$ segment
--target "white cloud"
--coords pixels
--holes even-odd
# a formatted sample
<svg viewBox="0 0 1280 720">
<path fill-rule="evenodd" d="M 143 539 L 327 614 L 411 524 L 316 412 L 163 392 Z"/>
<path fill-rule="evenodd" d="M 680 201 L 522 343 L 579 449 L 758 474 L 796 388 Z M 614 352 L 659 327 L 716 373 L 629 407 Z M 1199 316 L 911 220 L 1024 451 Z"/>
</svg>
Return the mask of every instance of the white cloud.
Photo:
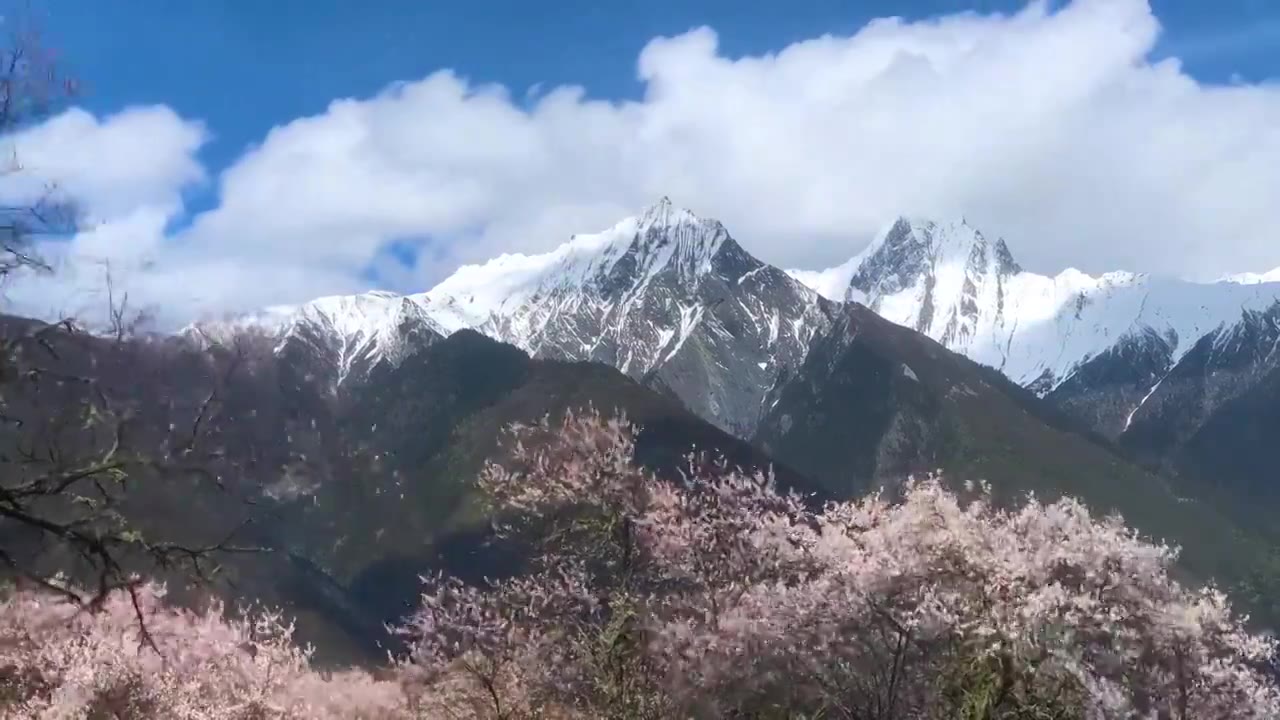
<svg viewBox="0 0 1280 720">
<path fill-rule="evenodd" d="M 180 201 L 178 193 L 183 187 L 203 180 L 206 174 L 194 155 L 207 138 L 202 125 L 182 120 L 167 106 L 133 107 L 101 120 L 76 107 L 6 141 L 7 149 L 19 162 L 23 171 L 6 178 L 0 190 L 9 193 L 31 183 L 56 182 L 63 190 L 82 201 L 91 215 L 106 219 L 129 213 L 143 205 L 177 205 Z"/>
<path fill-rule="evenodd" d="M 104 310 L 101 295 L 107 262 L 125 283 L 164 249 L 165 226 L 182 210 L 182 191 L 205 180 L 205 172 L 195 156 L 207 137 L 201 124 L 184 120 L 167 107 L 135 107 L 100 119 L 76 107 L 5 140 L 5 153 L 20 170 L 0 176 L 0 196 L 6 204 L 21 204 L 46 193 L 50 183 L 57 185 L 57 197 L 74 200 L 83 216 L 81 232 L 72 239 L 36 237 L 40 256 L 56 270 L 53 275 L 20 278 L 6 287 L 5 298 L 13 311 L 40 316 L 59 316 Z M 139 290 L 151 302 L 164 302 L 167 297 Z"/>
<path fill-rule="evenodd" d="M 395 280 L 401 290 L 424 289 L 459 265 L 506 252 L 549 250 L 575 232 L 594 231 L 664 194 L 700 213 L 720 218 L 750 251 L 780 265 L 816 268 L 842 261 L 899 213 L 967 219 L 1007 238 L 1024 266 L 1053 272 L 1069 264 L 1091 271 L 1124 268 L 1202 277 L 1280 266 L 1280 86 L 1268 85 L 1205 86 L 1186 75 L 1175 61 L 1149 61 L 1160 27 L 1144 0 L 1080 0 L 1051 13 L 1042 2 L 1012 16 L 960 14 L 926 22 L 875 21 L 851 37 L 822 36 L 762 57 L 724 58 L 709 28 L 650 42 L 637 60 L 646 95 L 638 102 L 589 101 L 577 87 L 541 90 L 526 105 L 501 87 L 469 85 L 448 70 L 392 88 L 370 99 L 335 101 L 325 113 L 279 126 L 219 178 L 220 204 L 171 241 L 139 283 L 177 313 L 240 308 L 350 290 L 389 240 L 429 238 L 417 268 Z M 190 181 L 181 160 L 158 162 L 145 197 Z M 191 282 L 164 278 L 188 272 Z"/>
</svg>

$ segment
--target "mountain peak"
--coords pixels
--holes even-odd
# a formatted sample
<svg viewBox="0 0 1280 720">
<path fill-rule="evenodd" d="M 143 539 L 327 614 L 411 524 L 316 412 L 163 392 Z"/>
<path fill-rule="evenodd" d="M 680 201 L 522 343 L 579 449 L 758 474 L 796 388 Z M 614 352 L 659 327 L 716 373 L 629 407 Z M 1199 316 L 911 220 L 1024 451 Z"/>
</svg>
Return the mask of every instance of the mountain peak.
<svg viewBox="0 0 1280 720">
<path fill-rule="evenodd" d="M 1004 239 L 1002 237 L 997 239 L 995 246 L 995 255 L 1000 271 L 1006 274 L 1013 275 L 1023 272 L 1023 268 L 1016 261 L 1013 256 Z"/>
<path fill-rule="evenodd" d="M 682 225 L 719 225 L 714 221 L 701 218 L 689 210 L 673 204 L 669 197 L 664 195 L 660 198 L 658 202 L 642 211 L 636 220 L 638 231 L 643 234 L 652 228 L 666 229 Z"/>
<path fill-rule="evenodd" d="M 926 266 L 935 268 L 951 265 L 967 268 L 974 272 L 992 271 L 1004 276 L 1018 274 L 1021 270 L 1004 240 L 998 237 L 993 243 L 979 230 L 968 223 L 966 218 L 945 222 L 901 216 L 860 254 L 852 280 L 856 288 L 866 291 L 869 284 L 899 276 L 908 282 Z"/>
<path fill-rule="evenodd" d="M 1245 285 L 1271 283 L 1280 283 L 1280 266 L 1270 271 L 1262 273 L 1248 272 L 1231 274 L 1223 276 L 1216 281 L 1218 282 L 1226 282 Z"/>
</svg>

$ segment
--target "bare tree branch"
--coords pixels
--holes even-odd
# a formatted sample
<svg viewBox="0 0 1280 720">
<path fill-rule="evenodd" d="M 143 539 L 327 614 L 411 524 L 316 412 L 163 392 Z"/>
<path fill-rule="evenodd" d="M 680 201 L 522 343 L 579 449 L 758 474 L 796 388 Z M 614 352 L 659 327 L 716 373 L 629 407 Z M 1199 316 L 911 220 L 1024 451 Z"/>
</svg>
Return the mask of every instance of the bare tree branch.
<svg viewBox="0 0 1280 720">
<path fill-rule="evenodd" d="M 14 15 L 5 17 L 4 33 L 0 38 L 0 138 L 12 138 L 14 133 L 46 117 L 64 102 L 78 95 L 78 82 L 62 75 L 57 60 L 57 53 L 46 44 L 39 22 L 30 7 L 23 7 Z M 56 184 L 46 179 L 43 183 L 43 191 L 25 203 L 0 207 L 0 280 L 17 271 L 51 272 L 51 268 L 32 247 L 32 238 L 43 235 L 63 235 L 75 233 L 79 212 Z M 11 150 L 10 163 L 0 172 L 0 176 L 16 182 L 20 176 L 32 177 L 31 171 L 20 161 L 16 148 Z"/>
</svg>

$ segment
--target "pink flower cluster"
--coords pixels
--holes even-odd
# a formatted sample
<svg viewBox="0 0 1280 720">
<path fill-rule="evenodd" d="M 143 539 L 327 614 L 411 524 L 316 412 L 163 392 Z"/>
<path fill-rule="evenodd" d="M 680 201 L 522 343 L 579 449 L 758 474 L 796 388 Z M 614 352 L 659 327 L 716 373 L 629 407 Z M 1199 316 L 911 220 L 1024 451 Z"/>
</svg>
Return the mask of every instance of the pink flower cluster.
<svg viewBox="0 0 1280 720">
<path fill-rule="evenodd" d="M 452 663 L 489 700 L 487 717 L 502 717 L 520 707 L 567 707 L 586 717 L 737 717 L 772 712 L 788 717 L 890 718 L 959 717 L 1214 718 L 1280 718 L 1280 693 L 1267 669 L 1276 643 L 1248 631 L 1219 591 L 1183 587 L 1168 575 L 1177 551 L 1145 541 L 1115 518 L 1096 519 L 1074 499 L 1045 504 L 1031 498 L 1015 511 L 994 508 L 985 487 L 952 493 L 937 476 L 908 481 L 896 503 L 879 496 L 812 509 L 798 496 L 777 492 L 770 477 L 699 462 L 680 483 L 659 480 L 632 463 L 633 429 L 624 421 L 588 413 L 517 430 L 513 462 L 488 467 L 480 481 L 499 515 L 517 510 L 522 521 L 506 524 L 507 532 L 541 548 L 534 571 L 522 580 L 476 589 L 429 593 L 417 621 L 421 648 L 435 668 Z M 482 630 L 486 639 L 442 647 L 437 639 Z M 441 596 L 466 597 L 466 611 L 439 613 Z M 524 606 L 512 597 L 542 598 Z"/>
<path fill-rule="evenodd" d="M 634 463 L 634 427 L 587 412 L 514 430 L 511 459 L 488 465 L 478 482 L 505 537 L 535 550 L 529 573 L 475 587 L 445 576 L 427 577 L 420 607 L 398 630 L 412 648 L 379 677 L 355 670 L 323 677 L 309 667 L 309 653 L 292 645 L 290 626 L 269 612 L 227 619 L 218 605 L 200 614 L 166 607 L 159 589 L 142 585 L 139 608 L 121 592 L 94 613 L 33 592 L 13 592 L 0 603 L 0 716 L 41 718 L 448 718 L 516 720 L 526 718 L 1088 718 L 1251 719 L 1280 718 L 1280 694 L 1270 670 L 1276 643 L 1249 631 L 1219 591 L 1184 587 L 1169 577 L 1176 551 L 1141 539 L 1117 518 L 1095 519 L 1078 501 L 1028 502 L 1013 510 L 994 508 L 985 487 L 952 491 L 937 477 L 909 480 L 896 501 L 879 496 L 818 507 L 776 488 L 771 477 L 693 458 L 683 479 L 658 479 Z"/>
<path fill-rule="evenodd" d="M 175 609 L 164 604 L 164 588 L 148 584 L 137 587 L 133 596 L 123 590 L 110 594 L 100 608 L 81 608 L 58 596 L 27 591 L 12 592 L 0 605 L 0 717 L 37 719 L 106 718 L 194 720 L 263 720 L 274 718 L 397 720 L 410 718 L 399 684 L 352 670 L 324 676 L 310 668 L 308 651 L 293 644 L 291 626 L 275 613 L 258 613 L 230 620 L 216 602 L 201 613 Z"/>
</svg>

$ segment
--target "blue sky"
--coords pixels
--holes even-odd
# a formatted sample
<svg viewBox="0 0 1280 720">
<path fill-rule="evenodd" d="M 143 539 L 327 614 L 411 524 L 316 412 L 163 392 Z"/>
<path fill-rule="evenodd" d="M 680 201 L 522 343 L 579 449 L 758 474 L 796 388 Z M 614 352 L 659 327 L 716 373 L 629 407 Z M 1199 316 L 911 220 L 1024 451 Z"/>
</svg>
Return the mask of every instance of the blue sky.
<svg viewBox="0 0 1280 720">
<path fill-rule="evenodd" d="M 636 56 L 649 40 L 707 24 L 718 32 L 723 53 L 732 56 L 772 53 L 794 42 L 828 33 L 851 34 L 873 18 L 896 15 L 918 20 L 963 10 L 1013 13 L 1026 3 L 1008 0 L 646 0 L 531 2 L 524 1 L 344 0 L 120 0 L 46 0 L 50 31 L 89 88 L 82 104 L 105 113 L 132 104 L 166 103 L 184 116 L 203 119 L 214 135 L 201 156 L 214 171 L 226 166 L 275 125 L 320 112 L 335 98 L 369 96 L 394 80 L 416 80 L 440 68 L 452 68 L 476 82 L 498 82 L 518 92 L 537 85 L 582 84 L 591 96 L 613 99 L 639 97 L 644 85 L 636 78 Z M 1237 76 L 1254 82 L 1280 76 L 1280 2 L 1270 0 L 1157 0 L 1152 7 L 1166 29 L 1154 55 L 1178 55 L 1195 78 L 1225 83 Z M 192 209 L 207 206 L 213 199 L 202 191 Z"/>
<path fill-rule="evenodd" d="M 140 294 L 187 314 L 226 311 L 378 286 L 403 291 L 425 290 L 458 266 L 506 252 L 546 251 L 574 233 L 597 230 L 661 195 L 724 221 L 753 253 L 782 265 L 817 269 L 846 259 L 896 214 L 963 215 L 1006 237 L 1025 266 L 1050 273 L 1072 265 L 1094 273 L 1119 267 L 1207 277 L 1280 265 L 1280 216 L 1268 187 L 1280 183 L 1280 84 L 1280 4 L 1269 0 L 1055 0 L 1034 6 L 1002 0 L 789 0 L 664 0 L 557 3 L 310 0 L 39 0 L 49 36 L 86 87 L 80 110 L 26 141 L 25 151 L 83 194 L 104 223 L 64 253 L 68 263 L 110 256 L 117 269 L 133 264 Z M 61 302 L 44 287 L 31 296 L 43 303 Z M 898 25 L 872 20 L 901 15 Z"/>
</svg>

